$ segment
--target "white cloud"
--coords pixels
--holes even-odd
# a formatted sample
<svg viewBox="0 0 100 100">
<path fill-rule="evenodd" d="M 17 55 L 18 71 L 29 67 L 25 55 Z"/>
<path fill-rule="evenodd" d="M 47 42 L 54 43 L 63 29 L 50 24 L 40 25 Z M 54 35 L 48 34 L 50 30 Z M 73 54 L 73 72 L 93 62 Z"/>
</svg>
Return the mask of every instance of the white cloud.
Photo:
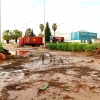
<svg viewBox="0 0 100 100">
<path fill-rule="evenodd" d="M 53 23 L 57 23 L 58 25 L 58 30 L 56 31 L 59 31 L 59 24 L 62 23 L 64 24 L 60 25 L 60 31 L 65 32 L 70 32 L 74 29 L 75 30 L 81 30 L 83 29 L 87 31 L 100 32 L 99 26 L 100 26 L 100 5 L 100 0 L 45 0 L 45 22 L 49 21 L 50 28 Z M 1 8 L 2 26 L 2 31 L 7 28 L 14 29 L 14 24 L 16 24 L 16 28 L 22 29 L 20 28 L 24 27 L 23 30 L 27 29 L 26 28 L 26 23 L 31 20 L 31 22 L 27 24 L 27 27 L 29 27 L 33 28 L 33 30 L 37 29 L 39 33 L 39 25 L 40 23 L 44 23 L 44 0 L 2 0 L 1 3 Z"/>
</svg>

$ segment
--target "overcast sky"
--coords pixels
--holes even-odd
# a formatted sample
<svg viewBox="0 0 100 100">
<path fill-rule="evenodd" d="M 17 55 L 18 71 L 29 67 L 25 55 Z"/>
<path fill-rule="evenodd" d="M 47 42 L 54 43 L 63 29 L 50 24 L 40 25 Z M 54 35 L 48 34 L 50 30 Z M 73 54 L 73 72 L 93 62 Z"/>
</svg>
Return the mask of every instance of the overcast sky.
<svg viewBox="0 0 100 100">
<path fill-rule="evenodd" d="M 57 31 L 62 33 L 66 33 L 74 31 L 78 31 L 83 30 L 92 32 L 96 32 L 100 34 L 100 0 L 45 0 L 45 22 L 48 22 L 52 32 L 52 27 L 51 27 L 53 23 L 57 23 L 58 28 Z M 36 32 L 40 32 L 39 28 L 39 24 L 44 24 L 44 0 L 1 0 L 1 32 L 2 32 L 7 29 L 8 29 L 12 30 L 16 28 L 20 30 L 25 31 L 27 27 L 33 28 L 33 31 Z M 29 22 L 30 21 L 32 22 Z"/>
</svg>

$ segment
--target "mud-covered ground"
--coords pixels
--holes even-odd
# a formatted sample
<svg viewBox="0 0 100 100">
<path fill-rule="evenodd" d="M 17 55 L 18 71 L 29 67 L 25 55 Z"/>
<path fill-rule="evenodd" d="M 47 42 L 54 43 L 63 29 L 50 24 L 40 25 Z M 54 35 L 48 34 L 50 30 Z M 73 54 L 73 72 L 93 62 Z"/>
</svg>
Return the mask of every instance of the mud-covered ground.
<svg viewBox="0 0 100 100">
<path fill-rule="evenodd" d="M 4 49 L 5 48 L 10 50 L 8 51 L 12 53 L 12 55 L 7 55 L 7 59 L 3 61 L 0 61 L 0 100 L 100 100 L 100 55 L 93 55 L 92 53 L 84 52 L 76 52 L 78 53 L 72 52 L 54 51 L 45 49 L 38 47 L 34 47 L 26 46 L 22 48 L 18 48 L 14 45 L 4 45 Z"/>
</svg>

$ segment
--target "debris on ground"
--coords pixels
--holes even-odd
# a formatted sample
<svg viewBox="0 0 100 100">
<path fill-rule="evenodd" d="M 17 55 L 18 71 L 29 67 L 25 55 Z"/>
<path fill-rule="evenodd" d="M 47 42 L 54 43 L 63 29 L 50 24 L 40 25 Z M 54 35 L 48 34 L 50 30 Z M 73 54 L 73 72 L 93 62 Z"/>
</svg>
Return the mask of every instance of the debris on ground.
<svg viewBox="0 0 100 100">
<path fill-rule="evenodd" d="M 49 84 L 46 85 L 42 88 L 38 88 L 38 90 L 46 90 L 49 86 Z"/>
<path fill-rule="evenodd" d="M 99 55 L 100 53 L 100 48 L 95 48 L 92 52 L 94 53 L 92 54 Z"/>
</svg>

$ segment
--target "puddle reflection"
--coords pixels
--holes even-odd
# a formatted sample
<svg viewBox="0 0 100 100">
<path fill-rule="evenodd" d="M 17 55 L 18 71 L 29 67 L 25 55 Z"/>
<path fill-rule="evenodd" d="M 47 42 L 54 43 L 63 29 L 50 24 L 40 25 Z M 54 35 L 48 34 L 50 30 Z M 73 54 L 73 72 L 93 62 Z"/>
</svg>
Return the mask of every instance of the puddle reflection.
<svg viewBox="0 0 100 100">
<path fill-rule="evenodd" d="M 8 51 L 13 55 L 26 55 L 29 51 L 17 50 L 18 51 L 12 50 L 14 51 Z"/>
</svg>

